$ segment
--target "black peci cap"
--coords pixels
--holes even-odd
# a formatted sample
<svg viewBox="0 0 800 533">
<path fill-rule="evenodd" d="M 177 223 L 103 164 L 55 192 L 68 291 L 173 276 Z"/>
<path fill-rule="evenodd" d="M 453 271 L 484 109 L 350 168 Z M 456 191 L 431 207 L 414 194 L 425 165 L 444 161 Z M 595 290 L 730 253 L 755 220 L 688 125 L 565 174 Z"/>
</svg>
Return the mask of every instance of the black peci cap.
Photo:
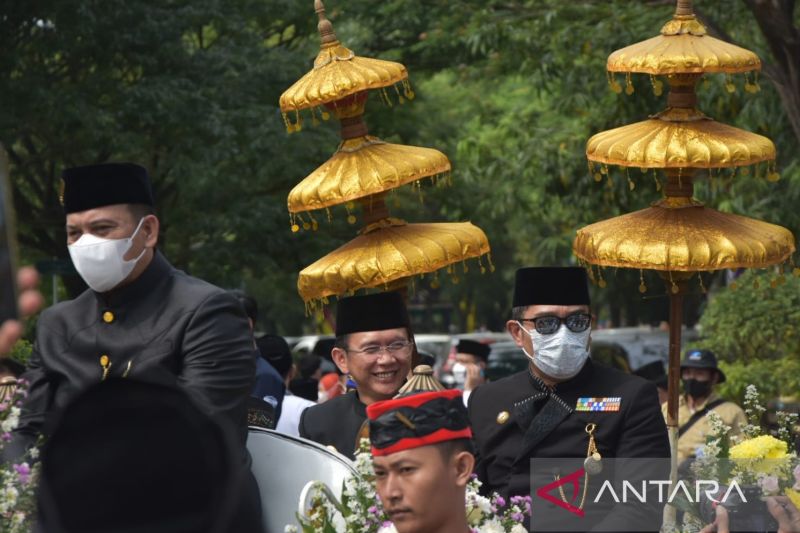
<svg viewBox="0 0 800 533">
<path fill-rule="evenodd" d="M 65 169 L 62 174 L 63 186 L 62 203 L 67 214 L 109 205 L 122 204 L 141 204 L 154 206 L 154 198 L 150 181 L 147 171 L 144 167 L 131 163 L 103 163 L 105 164 L 76 167 Z"/>
<path fill-rule="evenodd" d="M 378 331 L 397 328 L 410 328 L 409 317 L 401 294 L 397 292 L 385 292 L 370 295 L 356 296 L 340 299 L 337 305 L 336 328 L 335 333 L 337 337 L 353 333 L 361 332 Z"/>
<path fill-rule="evenodd" d="M 590 305 L 590 300 L 587 275 L 585 269 L 581 267 L 528 267 L 517 270 L 516 275 L 512 307 L 521 307 L 533 305 Z"/>
<path fill-rule="evenodd" d="M 456 347 L 456 353 L 465 353 L 477 356 L 485 361 L 488 359 L 491 349 L 489 345 L 479 342 L 467 339 L 460 339 Z"/>
</svg>

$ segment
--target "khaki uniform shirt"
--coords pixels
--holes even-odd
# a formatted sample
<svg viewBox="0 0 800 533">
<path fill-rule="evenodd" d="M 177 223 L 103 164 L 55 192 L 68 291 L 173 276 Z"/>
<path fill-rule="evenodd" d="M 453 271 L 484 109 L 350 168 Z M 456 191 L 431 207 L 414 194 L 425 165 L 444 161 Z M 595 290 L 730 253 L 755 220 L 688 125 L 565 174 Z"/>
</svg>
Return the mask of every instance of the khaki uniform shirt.
<svg viewBox="0 0 800 533">
<path fill-rule="evenodd" d="M 706 443 L 706 438 L 711 430 L 707 414 L 694 423 L 678 440 L 678 460 L 679 464 L 688 458 L 695 457 L 697 448 Z M 728 401 L 710 409 L 721 417 L 724 423 L 732 428 L 729 433 L 730 438 L 740 434 L 742 426 L 746 424 L 747 420 L 744 411 L 734 402 Z M 678 424 L 679 428 L 688 422 L 694 413 L 703 409 L 709 403 L 715 401 L 720 397 L 713 392 L 706 401 L 692 409 L 688 405 L 685 395 L 680 396 L 679 401 Z M 663 403 L 662 411 L 666 421 L 667 413 L 667 403 Z"/>
</svg>

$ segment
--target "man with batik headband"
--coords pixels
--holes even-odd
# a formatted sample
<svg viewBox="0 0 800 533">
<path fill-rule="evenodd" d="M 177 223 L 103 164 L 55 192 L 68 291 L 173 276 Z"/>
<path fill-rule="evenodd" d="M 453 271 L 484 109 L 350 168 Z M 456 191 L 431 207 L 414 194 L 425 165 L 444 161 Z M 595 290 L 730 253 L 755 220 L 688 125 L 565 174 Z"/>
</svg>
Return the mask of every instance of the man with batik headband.
<svg viewBox="0 0 800 533">
<path fill-rule="evenodd" d="M 472 473 L 475 459 L 470 450 L 471 431 L 460 391 L 447 390 L 412 394 L 396 399 L 374 403 L 367 408 L 371 446 L 377 491 L 386 512 L 399 533 L 465 533 L 469 531 L 465 511 L 466 486 Z"/>
<path fill-rule="evenodd" d="M 366 407 L 375 402 L 392 398 L 396 395 L 410 372 L 414 347 L 408 314 L 401 295 L 395 291 L 375 294 L 345 298 L 338 301 L 336 320 L 336 341 L 332 353 L 333 360 L 342 372 L 349 375 L 356 384 L 357 389 L 305 410 L 299 424 L 300 436 L 330 447 L 353 459 L 359 433 L 366 419 Z"/>
<path fill-rule="evenodd" d="M 507 496 L 531 494 L 531 458 L 586 458 L 587 471 L 601 465 L 603 458 L 668 458 L 670 454 L 666 427 L 661 413 L 655 386 L 646 380 L 593 363 L 589 357 L 591 322 L 589 289 L 586 271 L 582 268 L 539 267 L 517 270 L 513 299 L 512 319 L 507 322 L 507 329 L 530 362 L 528 370 L 476 388 L 469 401 L 469 411 L 478 457 L 477 472 L 486 489 Z M 607 509 L 605 513 L 595 514 L 590 522 L 599 530 L 628 531 L 632 518 L 626 511 L 614 512 Z M 540 531 L 549 529 L 537 522 L 537 499 L 534 499 L 533 526 Z"/>
</svg>

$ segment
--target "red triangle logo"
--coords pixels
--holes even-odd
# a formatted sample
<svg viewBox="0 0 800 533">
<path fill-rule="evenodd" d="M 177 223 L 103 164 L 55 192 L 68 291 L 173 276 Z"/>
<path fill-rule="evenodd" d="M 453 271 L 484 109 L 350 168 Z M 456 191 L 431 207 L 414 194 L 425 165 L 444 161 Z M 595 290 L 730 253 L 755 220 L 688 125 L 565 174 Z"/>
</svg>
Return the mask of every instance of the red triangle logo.
<svg viewBox="0 0 800 533">
<path fill-rule="evenodd" d="M 573 492 L 570 502 L 574 502 L 577 498 L 580 490 L 580 480 L 585 474 L 584 468 L 581 468 L 576 471 L 536 490 L 536 495 L 580 517 L 584 517 L 584 511 L 580 508 L 550 494 L 552 490 L 568 483 L 572 485 Z"/>
</svg>

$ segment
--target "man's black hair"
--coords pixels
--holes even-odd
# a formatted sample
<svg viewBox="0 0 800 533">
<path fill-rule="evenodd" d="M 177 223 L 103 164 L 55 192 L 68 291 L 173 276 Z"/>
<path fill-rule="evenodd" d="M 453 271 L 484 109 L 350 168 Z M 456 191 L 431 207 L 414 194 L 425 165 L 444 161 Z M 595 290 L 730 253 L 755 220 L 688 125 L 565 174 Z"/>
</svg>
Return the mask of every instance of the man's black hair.
<svg viewBox="0 0 800 533">
<path fill-rule="evenodd" d="M 473 445 L 471 439 L 456 439 L 445 441 L 434 444 L 440 452 L 444 461 L 449 461 L 450 458 L 459 453 L 466 451 L 474 455 Z"/>
<path fill-rule="evenodd" d="M 137 222 L 146 216 L 151 215 L 155 215 L 155 211 L 154 207 L 146 204 L 127 204 L 127 208 L 132 216 Z"/>
</svg>

